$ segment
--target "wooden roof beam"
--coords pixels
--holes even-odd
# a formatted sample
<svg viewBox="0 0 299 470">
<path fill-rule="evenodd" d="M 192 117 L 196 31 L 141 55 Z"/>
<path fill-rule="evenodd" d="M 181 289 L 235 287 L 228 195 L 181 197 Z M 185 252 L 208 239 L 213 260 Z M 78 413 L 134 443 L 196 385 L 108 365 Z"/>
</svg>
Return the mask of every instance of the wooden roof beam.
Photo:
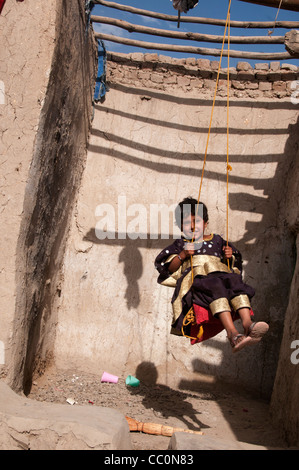
<svg viewBox="0 0 299 470">
<path fill-rule="evenodd" d="M 156 43 L 135 40 L 97 32 L 94 33 L 96 39 L 101 39 L 105 41 L 109 41 L 127 45 L 130 46 L 156 50 L 171 51 L 195 54 L 217 56 L 221 56 L 221 50 L 219 49 L 207 48 L 191 46 L 176 45 Z M 270 60 L 287 60 L 292 58 L 292 56 L 289 52 L 273 53 L 254 52 L 246 51 L 240 51 L 230 50 L 230 57 L 247 59 Z M 227 56 L 229 51 L 225 50 L 223 52 L 223 56 Z"/>
<path fill-rule="evenodd" d="M 155 12 L 117 3 L 112 1 L 102 0 L 93 0 L 95 4 L 99 4 L 108 7 L 128 12 L 167 21 L 177 22 L 178 18 L 177 15 L 171 15 Z M 225 26 L 226 20 L 224 19 L 218 19 L 197 17 L 186 15 L 180 18 L 180 23 L 194 23 L 211 24 L 221 26 Z M 231 21 L 230 24 L 231 28 L 235 27 L 240 28 L 272 28 L 274 23 L 274 18 L 273 21 L 268 22 L 250 21 Z M 298 28 L 298 21 L 275 21 L 275 28 Z M 283 0 L 283 4 L 287 1 L 292 1 L 298 4 L 299 0 Z M 277 3 L 278 7 L 278 0 L 271 0 Z M 243 2 L 248 0 L 239 0 Z"/>
</svg>

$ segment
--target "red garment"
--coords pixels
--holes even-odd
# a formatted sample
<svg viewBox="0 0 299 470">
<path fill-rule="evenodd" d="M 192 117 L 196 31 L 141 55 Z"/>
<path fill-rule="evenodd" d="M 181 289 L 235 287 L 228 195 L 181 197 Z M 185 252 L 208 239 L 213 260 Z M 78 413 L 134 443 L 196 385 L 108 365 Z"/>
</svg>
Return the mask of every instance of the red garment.
<svg viewBox="0 0 299 470">
<path fill-rule="evenodd" d="M 204 341 L 218 334 L 224 329 L 222 324 L 220 320 L 212 315 L 212 313 L 208 310 L 193 303 L 193 307 L 196 319 L 196 325 L 191 325 L 190 334 L 191 337 L 197 337 L 201 325 L 203 328 L 203 334 L 201 338 L 197 339 L 191 339 L 191 345 Z M 232 312 L 232 318 L 235 322 L 239 317 L 238 313 Z M 253 317 L 253 312 L 251 308 L 250 313 Z"/>
<path fill-rule="evenodd" d="M 0 15 L 1 13 L 1 12 L 6 0 L 0 0 Z"/>
</svg>

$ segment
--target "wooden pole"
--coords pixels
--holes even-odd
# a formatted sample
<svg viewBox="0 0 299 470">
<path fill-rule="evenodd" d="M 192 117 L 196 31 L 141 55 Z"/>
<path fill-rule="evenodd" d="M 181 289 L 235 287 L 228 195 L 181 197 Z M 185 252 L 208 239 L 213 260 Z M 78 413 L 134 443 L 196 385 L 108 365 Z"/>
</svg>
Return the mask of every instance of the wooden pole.
<svg viewBox="0 0 299 470">
<path fill-rule="evenodd" d="M 223 36 L 204 34 L 189 32 L 186 33 L 182 32 L 177 32 L 154 28 L 137 25 L 113 18 L 91 15 L 91 21 L 94 22 L 108 24 L 116 26 L 125 29 L 131 33 L 140 33 L 164 37 L 175 38 L 183 40 L 190 40 L 202 42 L 221 43 L 223 42 Z M 239 44 L 284 44 L 284 36 L 230 36 L 230 43 Z M 225 38 L 225 42 L 227 42 L 227 38 Z"/>
<path fill-rule="evenodd" d="M 94 3 L 102 5 L 108 7 L 140 15 L 173 22 L 177 22 L 178 20 L 177 16 L 173 15 L 168 15 L 137 8 L 125 5 L 122 5 L 115 2 L 103 0 L 94 0 Z M 248 21 L 231 21 L 231 27 L 242 28 L 247 28 L 264 29 L 272 28 L 274 24 L 274 20 L 270 22 Z M 181 15 L 180 22 L 191 23 L 207 24 L 219 26 L 225 26 L 226 20 L 199 17 L 183 16 Z M 299 21 L 275 21 L 275 28 L 280 28 L 293 29 L 299 28 Z"/>
<path fill-rule="evenodd" d="M 220 56 L 222 50 L 216 49 L 188 46 L 172 45 L 133 40 L 96 32 L 95 34 L 95 38 L 123 44 L 130 46 L 148 49 L 160 50 L 178 52 L 197 54 L 203 55 Z M 234 51 L 230 50 L 230 57 L 249 59 L 266 60 L 285 60 L 293 58 L 288 52 L 278 53 L 265 53 L 242 51 Z M 227 52 L 225 49 L 222 54 L 227 57 Z"/>
</svg>

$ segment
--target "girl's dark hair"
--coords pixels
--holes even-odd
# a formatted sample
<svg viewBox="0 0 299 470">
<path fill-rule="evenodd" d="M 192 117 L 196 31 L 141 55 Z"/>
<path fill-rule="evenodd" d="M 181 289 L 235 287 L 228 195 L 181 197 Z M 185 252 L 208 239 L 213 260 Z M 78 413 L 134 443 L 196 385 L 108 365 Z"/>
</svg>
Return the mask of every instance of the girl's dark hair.
<svg viewBox="0 0 299 470">
<path fill-rule="evenodd" d="M 207 208 L 205 204 L 201 202 L 197 203 L 197 200 L 191 197 L 188 197 L 179 203 L 175 210 L 175 218 L 176 224 L 180 227 L 182 226 L 183 218 L 190 214 L 195 215 L 197 214 L 201 215 L 201 208 L 202 210 L 202 215 L 204 222 L 208 222 L 208 212 Z"/>
</svg>

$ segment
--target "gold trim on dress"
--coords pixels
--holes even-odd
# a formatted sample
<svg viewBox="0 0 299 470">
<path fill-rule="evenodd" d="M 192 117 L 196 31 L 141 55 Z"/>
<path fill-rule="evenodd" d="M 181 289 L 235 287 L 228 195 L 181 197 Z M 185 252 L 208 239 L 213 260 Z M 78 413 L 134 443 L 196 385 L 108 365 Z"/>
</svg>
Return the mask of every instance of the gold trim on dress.
<svg viewBox="0 0 299 470">
<path fill-rule="evenodd" d="M 240 273 L 240 271 L 236 268 L 229 269 L 229 267 L 221 261 L 219 257 L 215 256 L 199 254 L 201 255 L 192 255 L 192 266 L 193 276 L 191 270 L 185 275 L 182 281 L 180 291 L 172 305 L 173 309 L 173 322 L 177 320 L 181 313 L 182 305 L 182 299 L 192 286 L 192 277 L 194 276 L 200 275 L 205 276 L 213 272 Z M 191 268 L 191 259 L 186 259 L 177 270 L 161 283 L 162 285 L 170 287 L 176 287 L 177 282 L 181 277 L 185 270 Z M 166 260 L 164 264 L 170 263 L 178 254 L 172 254 Z M 222 311 L 227 310 L 231 310 L 228 304 Z M 219 313 L 219 309 L 218 311 L 212 314 Z M 236 308 L 240 308 L 246 304 Z"/>
<path fill-rule="evenodd" d="M 215 256 L 208 255 L 199 255 L 192 255 L 192 263 L 194 272 L 194 276 L 197 275 L 207 275 L 213 272 L 223 272 L 230 273 L 231 271 L 226 264 L 221 261 L 219 257 Z M 184 270 L 191 267 L 191 260 L 188 258 L 182 265 L 182 269 Z"/>
<path fill-rule="evenodd" d="M 227 266 L 216 256 L 204 255 L 193 255 L 193 276 L 200 275 L 205 276 L 213 272 L 224 272 L 229 273 L 231 272 Z M 183 296 L 188 292 L 192 285 L 192 274 L 191 269 L 184 277 L 182 281 L 180 291 L 177 297 L 173 303 L 173 322 L 177 319 L 181 313 L 182 304 L 181 303 Z M 180 278 L 182 273 L 187 269 L 191 267 L 191 263 L 190 259 L 189 259 L 184 261 L 184 262 L 177 271 L 176 271 L 168 278 L 161 284 L 170 287 L 175 287 L 176 281 Z M 170 258 L 173 259 L 172 257 L 169 257 L 166 262 L 169 262 Z"/>
<path fill-rule="evenodd" d="M 241 294 L 231 299 L 230 302 L 234 310 L 236 311 L 241 308 L 251 308 L 251 306 L 249 298 L 246 294 Z"/>
<path fill-rule="evenodd" d="M 172 305 L 173 309 L 173 321 L 178 320 L 176 319 L 180 316 L 182 309 L 182 299 L 187 292 L 188 292 L 192 285 L 192 275 L 191 270 L 190 272 L 186 274 L 182 281 L 181 286 L 179 293 L 177 297 L 174 301 Z"/>
<path fill-rule="evenodd" d="M 231 308 L 228 299 L 224 297 L 225 298 L 220 298 L 215 300 L 209 304 L 209 307 L 211 312 L 213 316 L 222 312 L 227 311 L 231 311 Z"/>
<path fill-rule="evenodd" d="M 182 264 L 177 270 L 169 275 L 169 277 L 162 282 L 160 283 L 164 286 L 171 287 L 175 287 L 178 279 L 181 277 L 182 271 Z M 173 254 L 169 256 L 164 263 L 165 264 L 170 263 L 174 258 L 178 256 L 177 254 Z"/>
</svg>

